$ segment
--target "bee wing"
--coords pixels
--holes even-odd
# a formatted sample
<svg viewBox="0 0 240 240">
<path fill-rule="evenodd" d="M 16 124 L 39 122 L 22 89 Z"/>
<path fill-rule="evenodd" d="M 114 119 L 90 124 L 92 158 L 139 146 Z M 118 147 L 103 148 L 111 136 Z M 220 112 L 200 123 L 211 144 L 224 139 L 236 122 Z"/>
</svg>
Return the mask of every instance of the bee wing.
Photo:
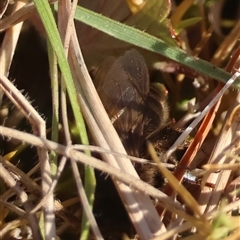
<svg viewBox="0 0 240 240">
<path fill-rule="evenodd" d="M 129 155 L 138 156 L 143 141 L 144 115 L 145 104 L 149 91 L 149 80 L 148 69 L 142 56 L 135 50 L 130 50 L 113 62 L 107 74 L 104 69 L 104 65 L 101 69 L 105 80 L 100 76 L 95 79 L 95 84 L 99 95 L 107 112 L 115 127 Z"/>
</svg>

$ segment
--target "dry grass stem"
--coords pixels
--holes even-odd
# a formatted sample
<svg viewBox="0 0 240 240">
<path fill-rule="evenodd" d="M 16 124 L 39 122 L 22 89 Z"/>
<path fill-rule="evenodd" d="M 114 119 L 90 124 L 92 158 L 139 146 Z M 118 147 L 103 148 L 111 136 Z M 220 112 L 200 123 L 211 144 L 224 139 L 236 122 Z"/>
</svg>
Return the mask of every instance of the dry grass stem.
<svg viewBox="0 0 240 240">
<path fill-rule="evenodd" d="M 13 56 L 15 51 L 19 36 L 22 26 L 23 23 L 22 22 L 20 23 L 15 25 L 8 29 L 5 34 L 0 51 L 0 73 L 1 73 L 7 76 L 11 65 Z M 25 6 L 25 3 L 21 1 L 18 1 L 14 4 L 13 13 Z"/>
<path fill-rule="evenodd" d="M 1 163 L 0 168 L 0 175 L 1 177 L 10 188 L 12 188 L 21 201 L 24 207 L 26 212 L 26 216 L 31 227 L 34 239 L 39 240 L 41 239 L 40 235 L 39 235 L 37 219 L 35 215 L 31 214 L 30 213 L 30 212 L 32 208 L 31 204 L 28 201 L 28 196 L 26 192 L 24 191 L 23 190 L 16 181 L 9 173 L 7 169 Z"/>
<path fill-rule="evenodd" d="M 32 126 L 33 131 L 36 135 L 41 137 L 46 138 L 46 127 L 45 122 L 38 113 L 20 92 L 4 75 L 0 73 L 0 85 L 2 89 L 7 96 L 24 115 L 28 119 Z M 42 186 L 43 196 L 47 193 L 50 188 L 52 180 L 51 177 L 50 165 L 48 159 L 48 154 L 46 149 L 42 148 L 38 148 L 38 152 L 40 165 L 42 173 Z M 55 217 L 54 212 L 54 198 L 52 193 L 48 198 L 44 207 L 45 227 L 46 234 L 50 236 L 55 237 L 55 225 L 54 221 Z"/>
<path fill-rule="evenodd" d="M 15 177 L 21 185 L 23 185 L 29 194 L 29 198 L 30 197 L 38 198 L 42 196 L 41 187 L 26 174 L 9 162 L 1 158 L 0 160 L 4 167 L 5 165 L 9 171 L 10 172 L 16 174 Z M 77 229 L 79 224 L 79 221 L 73 217 L 69 211 L 60 203 L 56 200 L 54 202 L 55 206 L 54 208 L 57 216 L 64 220 L 67 225 Z M 12 191 L 7 191 L 5 193 L 0 196 L 1 199 L 0 199 L 7 209 L 11 210 L 19 215 L 20 216 L 24 216 L 22 215 L 26 212 L 17 207 L 20 203 L 18 205 L 17 201 L 13 201 L 15 205 L 11 205 L 6 202 L 2 201 L 8 198 L 12 196 L 11 195 L 7 195 L 7 192 L 11 193 L 12 195 Z M 36 212 L 46 204 L 46 200 L 48 199 L 49 195 L 53 194 L 53 192 L 56 186 L 56 183 L 54 186 L 54 182 L 53 180 L 53 185 L 49 191 L 33 209 L 33 206 L 30 210 L 29 214 L 35 215 Z M 57 179 L 56 177 L 56 181 L 58 180 L 59 176 L 59 174 Z M 37 215 L 38 217 L 40 212 L 38 212 Z M 74 202 L 70 203 L 74 205 Z"/>
<path fill-rule="evenodd" d="M 37 137 L 31 134 L 25 133 L 15 130 L 0 126 L 0 133 L 4 136 L 16 139 L 38 147 L 43 147 L 48 149 L 53 150 L 60 154 L 79 162 L 89 165 L 93 167 L 109 174 L 113 176 L 118 180 L 132 187 L 130 189 L 137 189 L 141 191 L 146 197 L 146 193 L 147 194 L 155 198 L 159 199 L 160 203 L 164 205 L 167 209 L 171 209 L 171 211 L 175 211 L 177 212 L 183 210 L 182 206 L 178 202 L 173 200 L 162 192 L 152 186 L 129 174 L 123 172 L 116 168 L 93 157 L 87 156 L 86 154 L 73 150 L 73 149 L 51 141 Z"/>
<path fill-rule="evenodd" d="M 226 163 L 233 164 L 236 160 L 228 157 L 225 153 L 227 150 L 232 152 L 237 153 L 239 138 L 235 133 L 239 131 L 239 122 L 234 120 L 229 128 L 228 122 L 232 112 L 240 103 L 240 95 L 238 94 L 236 99 L 231 108 L 226 116 L 224 125 L 209 160 L 208 163 L 217 164 L 222 164 Z M 214 190 L 207 187 L 203 187 L 201 195 L 199 199 L 199 203 L 201 206 L 201 211 L 203 212 L 207 211 L 211 211 L 218 203 L 222 193 L 226 186 L 228 182 L 231 172 L 230 170 L 223 170 L 223 171 L 212 173 L 207 173 L 204 177 L 202 184 L 207 183 L 205 182 L 211 183 L 215 186 Z M 236 72 L 234 75 L 238 77 L 240 76 L 240 72 Z"/>
<path fill-rule="evenodd" d="M 71 38 L 70 50 L 71 58 L 70 64 L 72 69 L 73 75 L 75 78 L 76 82 L 75 82 L 78 93 L 81 108 L 94 138 L 94 141 L 100 146 L 106 149 L 110 149 L 113 151 L 126 154 L 121 142 L 97 94 L 83 60 L 76 34 L 73 34 Z M 165 231 L 164 225 L 160 223 L 158 215 L 149 197 L 140 192 L 136 191 L 133 192 L 128 186 L 120 183 L 113 179 L 126 208 L 127 208 L 131 219 L 140 237 L 146 239 L 158 234 L 163 231 Z M 112 165 L 137 178 L 139 178 L 130 160 L 103 154 L 103 159 Z M 144 212 L 148 212 L 147 216 Z M 130 207 L 134 205 L 134 208 Z"/>
<path fill-rule="evenodd" d="M 59 4 L 58 18 L 59 32 L 62 39 L 63 44 L 65 51 L 66 57 L 68 54 L 70 39 L 74 26 L 73 20 L 77 4 L 76 0 L 70 5 L 70 1 L 61 1 Z M 87 217 L 90 224 L 92 230 L 97 239 L 103 239 L 91 209 L 83 186 L 77 165 L 75 161 L 71 161 L 72 168 L 77 186 L 80 199 L 84 207 L 83 209 Z M 61 81 L 62 90 L 61 88 L 62 117 L 65 135 L 66 143 L 67 141 L 67 146 L 71 146 L 71 138 L 69 130 L 70 130 L 68 122 L 67 106 L 66 99 L 66 90 L 63 78 Z"/>
<path fill-rule="evenodd" d="M 168 158 L 187 137 L 197 125 L 205 116 L 210 110 L 219 100 L 223 95 L 240 75 L 240 73 L 236 72 L 228 81 L 224 86 L 217 94 L 214 99 L 210 102 L 196 119 L 187 127 L 181 135 L 171 147 L 167 152 L 165 157 Z"/>
<path fill-rule="evenodd" d="M 0 20 L 0 32 L 4 31 L 21 22 L 27 19 L 35 12 L 35 8 L 34 3 L 29 3 L 22 7 L 12 15 L 6 18 Z M 22 1 L 18 1 L 16 2 L 20 2 Z"/>
</svg>

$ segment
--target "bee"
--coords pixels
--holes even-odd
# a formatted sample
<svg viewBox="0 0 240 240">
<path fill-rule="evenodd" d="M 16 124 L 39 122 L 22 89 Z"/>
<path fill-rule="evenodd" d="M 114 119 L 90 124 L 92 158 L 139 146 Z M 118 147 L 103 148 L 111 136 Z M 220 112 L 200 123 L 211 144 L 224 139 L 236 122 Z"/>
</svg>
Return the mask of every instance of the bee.
<svg viewBox="0 0 240 240">
<path fill-rule="evenodd" d="M 128 154 L 137 157 L 149 158 L 145 144 L 146 140 L 151 141 L 159 155 L 171 146 L 170 144 L 176 139 L 176 136 L 172 138 L 168 136 L 176 133 L 169 125 L 170 120 L 167 100 L 165 88 L 160 83 L 150 83 L 148 69 L 143 57 L 138 51 L 133 49 L 133 50 L 126 51 L 124 55 L 118 58 L 110 57 L 105 60 L 97 71 L 94 81 L 96 89 L 109 117 L 119 136 Z M 97 179 L 96 198 L 94 212 L 97 217 L 97 221 L 102 232 L 110 232 L 110 234 L 104 234 L 104 239 L 122 239 L 115 236 L 121 236 L 123 232 L 130 234 L 132 227 L 125 210 L 111 180 L 103 177 L 101 173 L 97 173 Z M 163 186 L 164 180 L 156 167 L 150 164 L 143 164 L 135 163 L 134 166 L 140 177 L 144 181 L 158 188 Z"/>
<path fill-rule="evenodd" d="M 155 138 L 157 134 L 166 126 L 169 120 L 169 110 L 166 95 L 161 87 L 161 84 L 156 83 L 150 84 L 148 69 L 142 55 L 136 50 L 133 49 L 128 51 L 122 56 L 116 59 L 112 57 L 105 60 L 98 72 L 95 79 L 95 85 L 100 98 L 128 154 L 137 157 L 142 157 L 144 154 L 144 143 L 147 139 L 151 140 Z"/>
</svg>

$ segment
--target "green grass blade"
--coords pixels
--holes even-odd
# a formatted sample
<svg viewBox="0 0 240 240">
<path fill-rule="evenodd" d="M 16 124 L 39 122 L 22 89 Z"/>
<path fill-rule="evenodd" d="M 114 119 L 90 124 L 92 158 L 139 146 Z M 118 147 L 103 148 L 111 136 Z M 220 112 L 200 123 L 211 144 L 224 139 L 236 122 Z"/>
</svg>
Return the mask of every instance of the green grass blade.
<svg viewBox="0 0 240 240">
<path fill-rule="evenodd" d="M 170 59 L 190 68 L 198 73 L 225 83 L 231 76 L 231 75 L 222 69 L 217 67 L 206 61 L 193 57 L 189 55 L 185 52 L 177 47 L 171 46 L 164 42 L 160 39 L 140 30 L 135 28 L 116 21 L 102 15 L 89 10 L 79 6 L 78 5 L 75 16 L 75 19 L 95 28 L 114 37 L 118 39 L 153 52 L 158 53 Z M 235 83 L 235 87 L 240 87 L 240 84 Z"/>
<path fill-rule="evenodd" d="M 69 65 L 65 56 L 63 47 L 57 28 L 55 21 L 48 2 L 45 0 L 34 0 L 35 5 L 39 15 L 43 23 L 50 42 L 52 46 L 57 57 L 59 66 L 61 70 L 63 76 L 66 82 L 66 85 L 70 100 L 73 109 L 77 127 L 83 144 L 88 144 L 88 138 L 86 132 L 85 124 L 83 118 L 81 114 L 79 104 L 78 106 L 77 96 L 72 77 Z"/>
<path fill-rule="evenodd" d="M 89 143 L 84 121 L 80 109 L 77 99 L 77 94 L 74 85 L 70 69 L 65 55 L 63 46 L 60 37 L 49 3 L 45 0 L 34 0 L 35 5 L 39 15 L 45 28 L 49 41 L 57 57 L 58 63 L 63 76 L 65 81 L 65 83 L 70 100 L 74 115 L 76 124 L 82 144 L 88 145 Z M 85 178 L 89 180 L 85 182 L 86 186 L 85 190 L 90 204 L 92 208 L 95 189 L 95 178 L 93 169 L 87 166 L 85 173 Z M 83 232 L 89 231 L 89 225 L 86 218 L 82 219 L 86 221 L 86 223 L 81 225 L 86 226 L 86 229 L 82 229 Z"/>
</svg>

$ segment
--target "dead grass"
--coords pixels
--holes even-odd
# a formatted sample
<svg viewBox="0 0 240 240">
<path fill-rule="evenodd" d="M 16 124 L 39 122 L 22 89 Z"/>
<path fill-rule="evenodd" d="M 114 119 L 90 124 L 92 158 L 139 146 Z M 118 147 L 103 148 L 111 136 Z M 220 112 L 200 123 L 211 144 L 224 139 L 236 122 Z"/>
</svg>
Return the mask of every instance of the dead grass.
<svg viewBox="0 0 240 240">
<path fill-rule="evenodd" d="M 28 5 L 20 1 L 14 1 L 0 21 L 1 35 L 0 64 L 0 86 L 2 93 L 0 119 L 1 145 L 2 157 L 0 157 L 0 239 L 52 239 L 52 237 L 63 239 L 128 239 L 127 235 L 133 239 L 240 239 L 239 198 L 239 109 L 240 99 L 239 92 L 231 88 L 231 84 L 240 76 L 239 22 L 233 17 L 237 23 L 224 35 L 218 32 L 223 19 L 209 21 L 206 12 L 201 13 L 206 19 L 184 30 L 178 35 L 179 44 L 188 52 L 194 56 L 202 58 L 216 66 L 223 67 L 234 76 L 225 85 L 218 83 L 212 79 L 201 77 L 189 69 L 150 53 L 140 50 L 149 65 L 151 79 L 159 75 L 159 70 L 153 71 L 150 63 L 156 59 L 162 71 L 162 82 L 167 86 L 171 118 L 177 122 L 171 121 L 171 128 L 177 127 L 185 129 L 173 145 L 167 149 L 161 157 L 165 162 L 190 135 L 191 142 L 173 171 L 169 171 L 164 163 L 159 163 L 153 148 L 150 152 L 151 158 L 155 160 L 167 183 L 159 189 L 140 180 L 130 160 L 135 160 L 128 156 L 101 103 L 88 71 L 96 70 L 106 55 L 120 56 L 132 46 L 106 38 L 99 32 L 79 23 L 66 33 L 69 2 L 62 6 L 59 22 L 62 27 L 59 31 L 65 42 L 65 51 L 69 51 L 68 58 L 78 95 L 78 101 L 87 126 L 91 142 L 98 146 L 79 145 L 79 136 L 74 133 L 75 121 L 69 101 L 65 94 L 64 85 L 60 96 L 66 100 L 60 103 L 60 108 L 63 113 L 57 125 L 52 126 L 52 114 L 55 104 L 53 90 L 49 74 L 49 64 L 45 39 L 45 34 L 32 4 Z M 89 205 L 84 188 L 86 171 L 91 167 L 96 168 L 97 186 L 94 212 Z M 192 170 L 203 169 L 198 183 L 186 182 L 184 176 L 188 170 Z M 91 229 L 90 234 L 81 232 L 83 210 L 89 220 Z M 173 21 L 176 25 L 181 19 L 180 10 L 184 11 L 183 6 L 172 10 Z M 194 110 L 178 107 L 195 98 Z M 118 9 L 124 9 L 118 18 L 125 16 L 130 10 L 121 2 Z M 215 10 L 198 7 L 212 15 L 220 13 Z M 52 134 L 54 127 L 58 135 L 55 140 Z M 55 170 L 53 158 L 57 158 L 57 165 Z M 74 31 L 79 35 L 80 45 Z M 109 182 L 110 175 L 115 185 Z M 103 6 L 109 4 L 102 0 Z M 24 21 L 17 24 L 18 19 Z M 193 77 L 196 83 L 193 87 Z M 140 10 L 134 7 L 135 12 Z"/>
</svg>

